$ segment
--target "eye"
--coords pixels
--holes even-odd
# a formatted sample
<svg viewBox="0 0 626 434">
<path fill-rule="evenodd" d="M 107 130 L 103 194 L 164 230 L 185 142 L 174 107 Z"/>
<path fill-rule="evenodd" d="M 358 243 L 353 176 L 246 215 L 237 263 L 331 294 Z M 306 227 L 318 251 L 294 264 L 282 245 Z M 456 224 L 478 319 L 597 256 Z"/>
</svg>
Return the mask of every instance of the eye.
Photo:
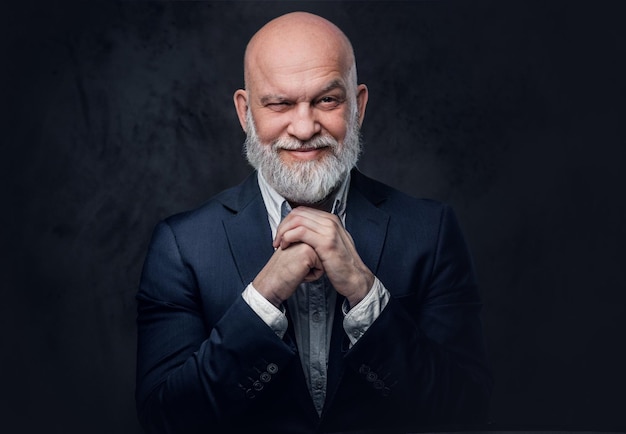
<svg viewBox="0 0 626 434">
<path fill-rule="evenodd" d="M 340 105 L 343 101 L 338 98 L 334 96 L 325 96 L 318 99 L 317 104 L 319 106 L 325 109 L 331 109 L 335 108 Z"/>
<path fill-rule="evenodd" d="M 274 111 L 281 112 L 286 110 L 292 105 L 287 101 L 277 101 L 275 102 L 271 102 L 266 104 L 265 107 L 269 108 L 269 109 Z"/>
</svg>

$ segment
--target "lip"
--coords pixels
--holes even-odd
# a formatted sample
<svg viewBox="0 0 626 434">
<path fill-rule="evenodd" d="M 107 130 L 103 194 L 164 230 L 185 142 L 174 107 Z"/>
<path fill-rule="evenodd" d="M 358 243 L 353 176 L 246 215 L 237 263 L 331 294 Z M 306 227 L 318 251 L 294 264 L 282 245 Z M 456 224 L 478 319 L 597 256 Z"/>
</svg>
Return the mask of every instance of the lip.
<svg viewBox="0 0 626 434">
<path fill-rule="evenodd" d="M 328 147 L 322 147 L 318 148 L 312 148 L 308 149 L 304 148 L 298 149 L 282 149 L 281 152 L 283 152 L 290 156 L 291 158 L 301 160 L 308 161 L 316 159 L 323 153 L 327 152 Z"/>
</svg>

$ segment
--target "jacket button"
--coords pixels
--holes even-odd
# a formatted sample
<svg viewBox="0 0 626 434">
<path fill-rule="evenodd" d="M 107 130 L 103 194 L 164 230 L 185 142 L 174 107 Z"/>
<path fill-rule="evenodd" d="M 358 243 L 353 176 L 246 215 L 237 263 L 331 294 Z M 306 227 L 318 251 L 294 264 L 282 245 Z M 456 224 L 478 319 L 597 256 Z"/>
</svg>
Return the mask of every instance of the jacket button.
<svg viewBox="0 0 626 434">
<path fill-rule="evenodd" d="M 384 388 L 384 382 L 381 380 L 375 380 L 373 384 L 374 389 L 380 390 Z"/>
<path fill-rule="evenodd" d="M 382 390 L 382 395 L 386 397 L 389 396 L 391 389 L 388 387 L 384 387 Z"/>
<path fill-rule="evenodd" d="M 372 382 L 376 381 L 378 377 L 376 373 L 371 371 L 366 374 L 366 380 L 370 382 Z"/>
<path fill-rule="evenodd" d="M 269 363 L 267 366 L 267 372 L 273 375 L 274 373 L 275 375 L 278 371 L 278 367 L 277 365 L 273 363 Z"/>
<path fill-rule="evenodd" d="M 252 390 L 253 389 L 247 389 L 245 393 L 245 394 L 248 399 L 252 399 L 256 396 Z"/>
<path fill-rule="evenodd" d="M 260 380 L 266 383 L 268 383 L 271 379 L 271 375 L 267 372 L 262 372 L 260 376 Z"/>
<path fill-rule="evenodd" d="M 371 371 L 370 370 L 369 366 L 362 364 L 360 368 L 359 369 L 359 373 L 362 374 L 366 374 Z"/>
<path fill-rule="evenodd" d="M 262 390 L 264 386 L 263 385 L 261 382 L 257 381 L 256 380 L 253 384 L 253 388 L 257 391 L 258 391 Z"/>
</svg>

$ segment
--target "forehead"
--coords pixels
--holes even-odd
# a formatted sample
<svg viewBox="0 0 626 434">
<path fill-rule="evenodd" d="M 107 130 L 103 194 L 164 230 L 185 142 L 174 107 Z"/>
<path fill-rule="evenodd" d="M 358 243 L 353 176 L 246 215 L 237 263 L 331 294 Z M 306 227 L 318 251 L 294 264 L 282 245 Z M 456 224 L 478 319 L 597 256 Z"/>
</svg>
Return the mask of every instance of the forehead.
<svg viewBox="0 0 626 434">
<path fill-rule="evenodd" d="M 250 91 L 260 97 L 269 94 L 283 95 L 296 98 L 302 98 L 311 97 L 318 93 L 338 89 L 346 89 L 346 69 L 339 58 L 329 57 L 293 56 L 295 57 L 279 57 L 268 59 L 255 65 L 250 70 L 248 87 Z"/>
<path fill-rule="evenodd" d="M 344 85 L 351 66 L 354 62 L 351 48 L 345 36 L 333 28 L 323 25 L 308 25 L 298 26 L 281 24 L 270 26 L 257 34 L 250 43 L 246 52 L 245 66 L 246 72 L 246 84 L 250 91 L 283 92 L 310 92 L 317 88 L 322 88 L 332 82 L 340 82 Z"/>
</svg>

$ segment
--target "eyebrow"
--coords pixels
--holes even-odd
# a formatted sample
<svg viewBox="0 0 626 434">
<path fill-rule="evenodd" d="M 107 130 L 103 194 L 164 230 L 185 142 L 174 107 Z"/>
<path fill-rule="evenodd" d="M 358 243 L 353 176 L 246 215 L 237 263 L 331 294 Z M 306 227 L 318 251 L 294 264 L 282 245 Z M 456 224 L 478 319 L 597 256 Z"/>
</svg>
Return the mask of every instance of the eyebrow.
<svg viewBox="0 0 626 434">
<path fill-rule="evenodd" d="M 271 95 L 266 95 L 261 97 L 260 100 L 261 104 L 266 104 L 272 101 L 276 102 L 276 101 L 280 102 L 288 100 L 286 96 L 278 94 L 269 94 Z"/>
<path fill-rule="evenodd" d="M 335 79 L 322 88 L 318 95 L 326 93 L 336 89 L 339 89 L 344 92 L 346 91 L 346 87 L 342 81 L 338 79 Z M 266 104 L 270 102 L 282 102 L 290 100 L 286 95 L 282 94 L 269 94 L 261 97 L 260 100 L 261 104 Z"/>
<path fill-rule="evenodd" d="M 346 88 L 344 84 L 341 80 L 337 79 L 335 79 L 325 86 L 320 93 L 325 93 L 338 88 L 342 90 L 344 92 Z"/>
</svg>

